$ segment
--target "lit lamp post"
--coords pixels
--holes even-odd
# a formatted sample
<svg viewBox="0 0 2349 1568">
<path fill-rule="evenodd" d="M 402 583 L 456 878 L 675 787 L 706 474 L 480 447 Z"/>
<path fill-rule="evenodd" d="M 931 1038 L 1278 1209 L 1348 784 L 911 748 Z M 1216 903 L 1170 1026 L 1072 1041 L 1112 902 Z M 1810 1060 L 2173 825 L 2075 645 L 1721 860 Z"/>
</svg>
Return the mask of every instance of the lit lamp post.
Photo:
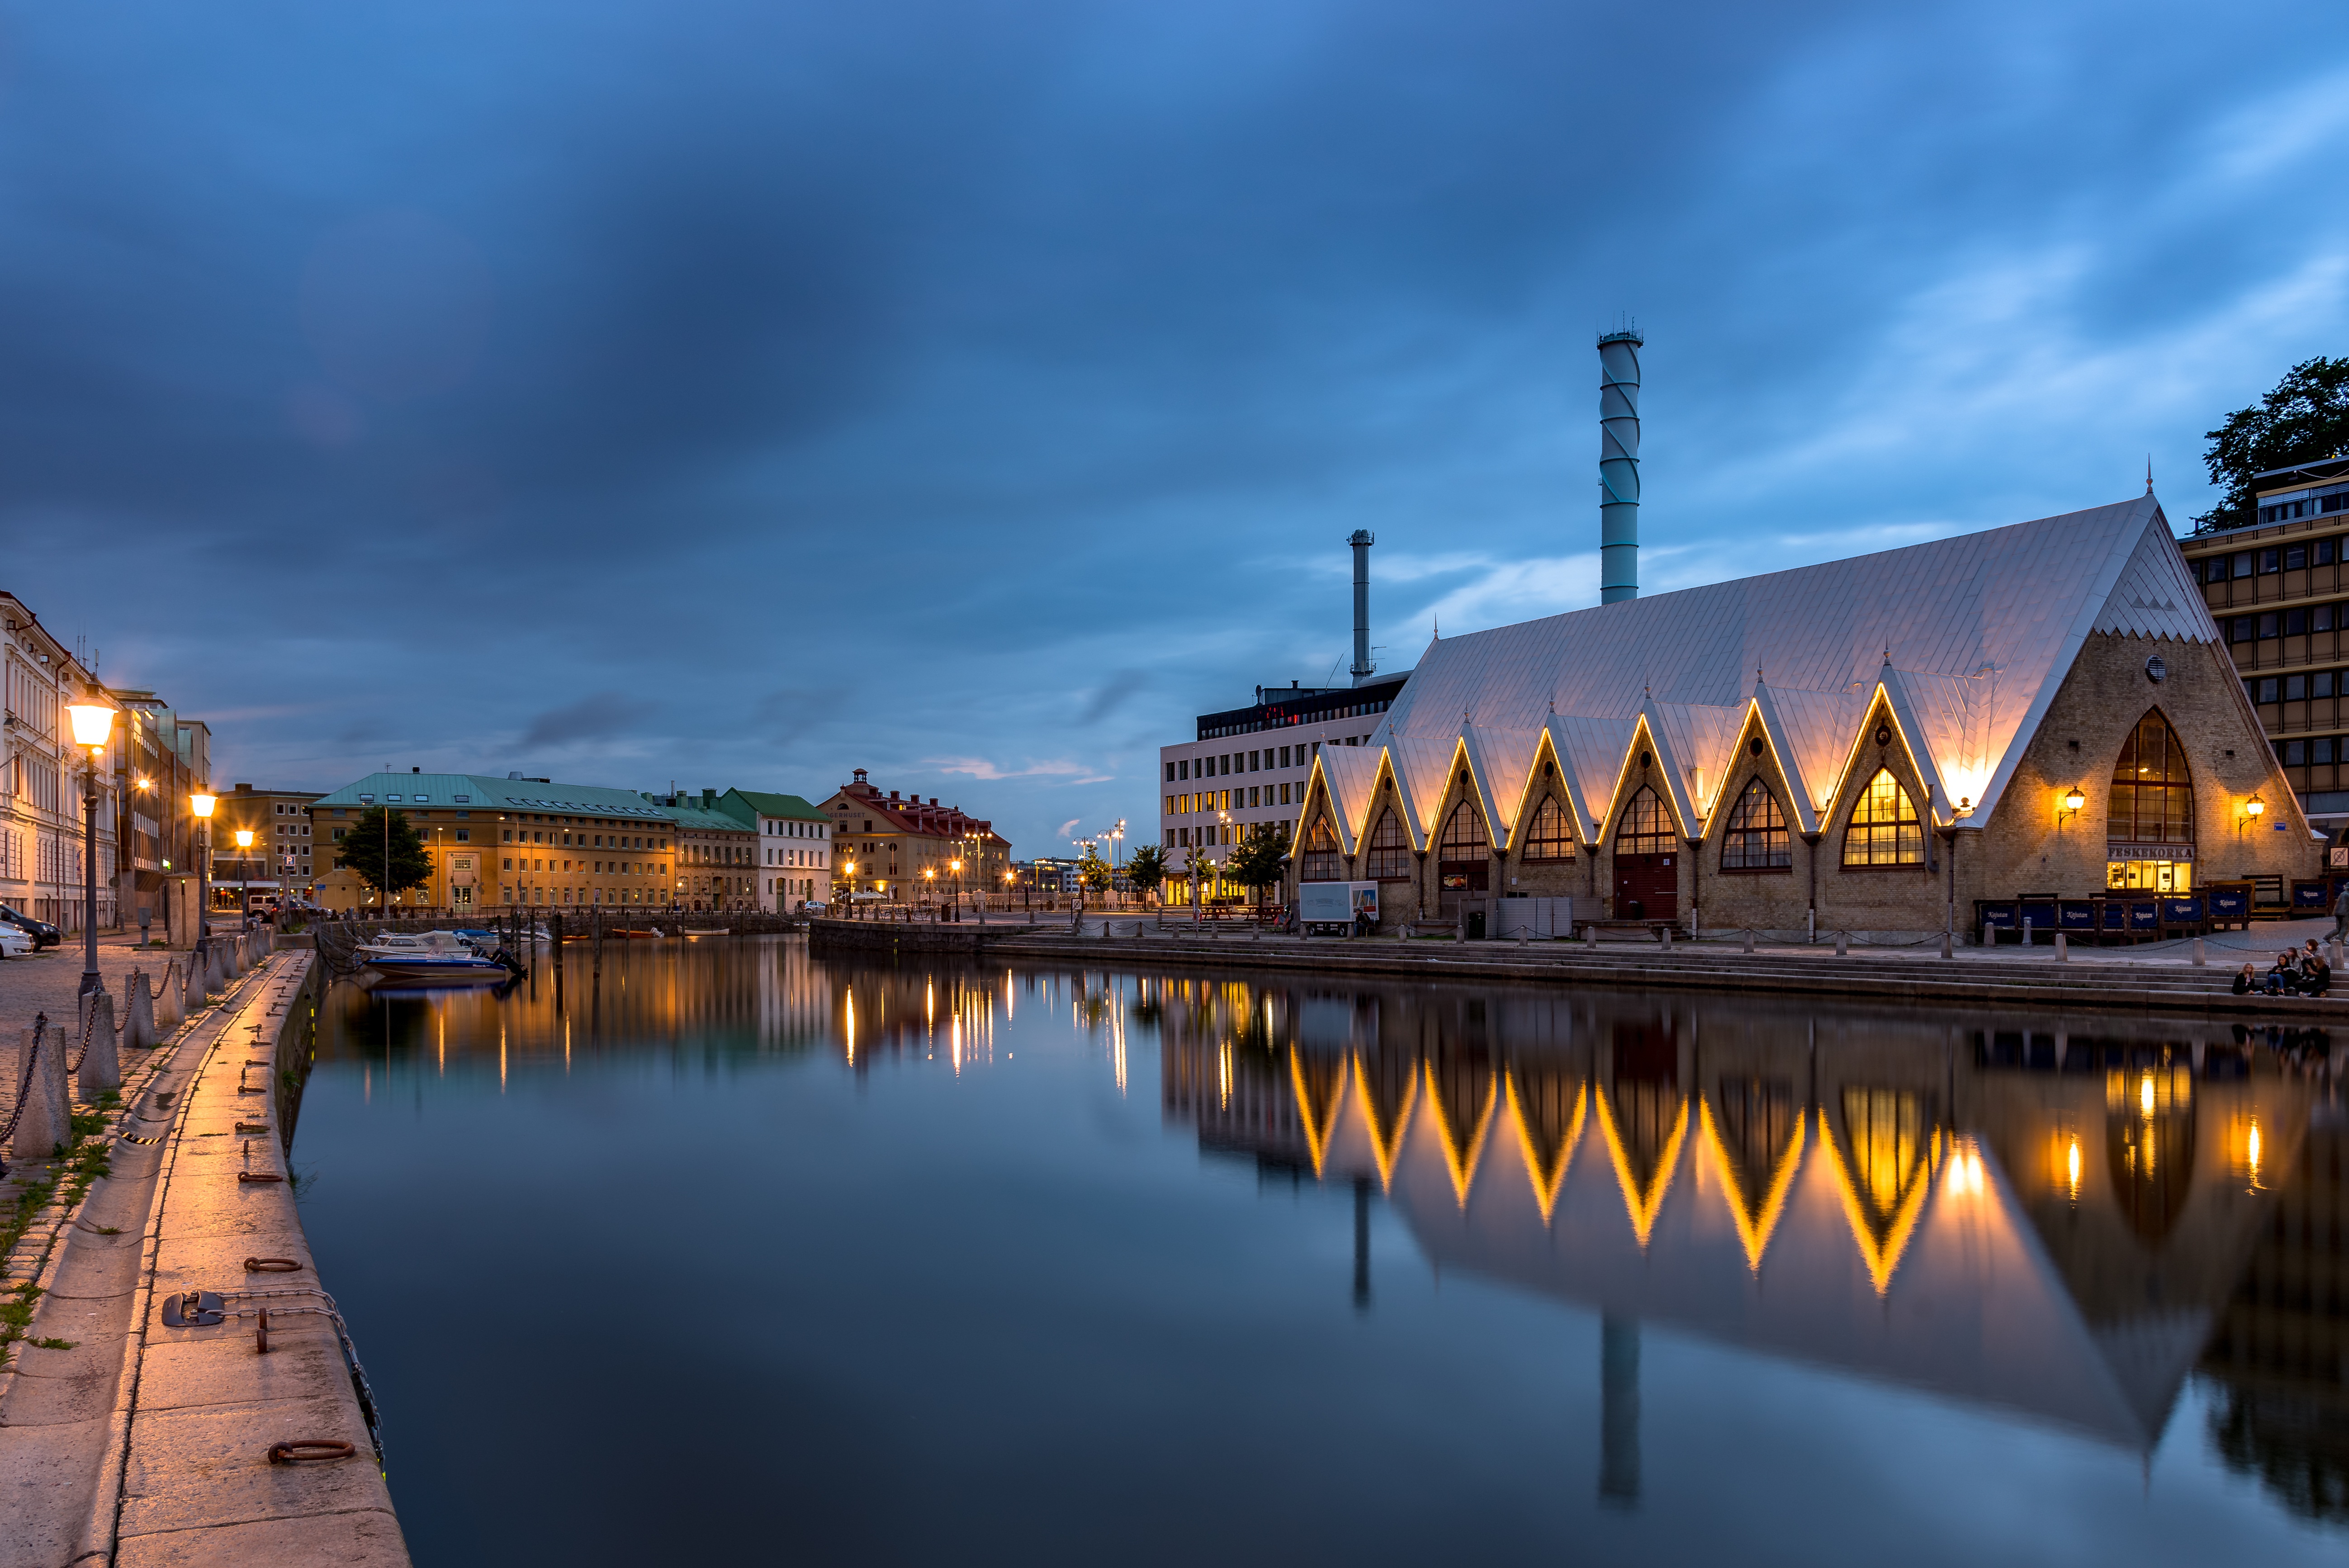
<svg viewBox="0 0 2349 1568">
<path fill-rule="evenodd" d="M 255 834 L 250 829 L 235 829 L 234 837 L 240 851 L 239 863 L 242 911 L 244 923 L 249 927 L 251 916 L 251 892 L 250 884 L 252 867 L 250 853 Z"/>
<path fill-rule="evenodd" d="M 208 953 L 209 880 L 210 857 L 209 824 L 217 803 L 214 795 L 198 793 L 189 795 L 190 811 L 197 823 L 195 852 L 198 864 L 198 895 L 192 952 L 201 955 Z"/>
<path fill-rule="evenodd" d="M 98 759 L 109 739 L 116 709 L 98 701 L 89 700 L 67 707 L 76 746 L 88 749 L 85 769 L 85 935 L 86 962 L 79 991 L 84 995 L 102 989 L 97 961 L 97 886 L 95 847 L 95 824 L 98 800 L 97 783 Z"/>
</svg>

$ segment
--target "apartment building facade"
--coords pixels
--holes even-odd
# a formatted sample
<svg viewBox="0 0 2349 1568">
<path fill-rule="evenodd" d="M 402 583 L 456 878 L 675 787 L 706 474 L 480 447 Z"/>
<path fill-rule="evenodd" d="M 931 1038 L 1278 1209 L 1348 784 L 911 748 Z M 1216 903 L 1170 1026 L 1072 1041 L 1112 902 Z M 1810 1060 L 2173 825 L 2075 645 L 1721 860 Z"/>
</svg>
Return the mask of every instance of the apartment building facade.
<svg viewBox="0 0 2349 1568">
<path fill-rule="evenodd" d="M 267 909 L 282 901 L 309 899 L 321 857 L 314 856 L 313 804 L 322 797 L 319 792 L 262 789 L 250 783 L 237 783 L 217 796 L 211 833 L 211 895 L 212 910 L 222 912 Z M 239 846 L 236 836 L 242 830 L 254 835 L 249 846 Z"/>
<path fill-rule="evenodd" d="M 2178 543 L 2283 772 L 2314 827 L 2336 833 L 2349 824 L 2349 458 L 2336 457 L 2258 475 L 2258 523 L 2251 526 L 2188 536 Z"/>
<path fill-rule="evenodd" d="M 1409 671 L 1341 688 L 1257 688 L 1257 701 L 1247 707 L 1198 716 L 1195 740 L 1160 749 L 1162 804 L 1160 838 L 1172 874 L 1164 888 L 1166 902 L 1187 903 L 1191 896 L 1191 851 L 1219 869 L 1200 879 L 1207 898 L 1238 896 L 1239 888 L 1225 885 L 1219 870 L 1227 850 L 1253 827 L 1287 822 L 1294 831 L 1313 759 L 1322 747 L 1364 745 L 1411 676 Z"/>
<path fill-rule="evenodd" d="M 0 592 L 0 622 L 7 639 L 0 655 L 0 903 L 75 932 L 84 926 L 86 894 L 84 875 L 86 752 L 73 744 L 67 706 L 103 689 L 79 654 L 43 627 L 33 611 L 13 594 Z M 98 922 L 102 929 L 117 925 L 121 906 L 118 830 L 123 804 L 117 773 L 123 757 L 125 726 L 118 718 L 111 739 L 96 762 L 95 852 L 98 868 Z"/>
<path fill-rule="evenodd" d="M 815 805 L 795 794 L 736 789 L 718 798 L 714 808 L 752 826 L 756 833 L 760 908 L 777 913 L 792 913 L 807 901 L 825 898 L 831 884 L 831 820 Z"/>
<path fill-rule="evenodd" d="M 833 852 L 833 888 L 840 893 L 874 893 L 910 901 L 981 891 L 1000 892 L 1008 886 L 1010 845 L 985 820 L 972 818 L 957 807 L 876 788 L 861 767 L 820 809 L 830 821 Z"/>
</svg>

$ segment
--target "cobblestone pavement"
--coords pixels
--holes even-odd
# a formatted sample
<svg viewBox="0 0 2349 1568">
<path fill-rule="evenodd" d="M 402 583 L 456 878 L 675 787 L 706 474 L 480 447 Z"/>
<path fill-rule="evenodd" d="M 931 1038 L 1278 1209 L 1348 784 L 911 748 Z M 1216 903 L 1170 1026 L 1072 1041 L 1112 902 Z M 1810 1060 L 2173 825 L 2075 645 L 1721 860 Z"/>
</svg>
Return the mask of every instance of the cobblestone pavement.
<svg viewBox="0 0 2349 1568">
<path fill-rule="evenodd" d="M 84 968 L 84 948 L 78 939 L 69 939 L 64 946 L 0 961 L 0 1031 L 12 1039 L 16 1031 L 30 1027 L 37 1012 L 71 1026 L 78 1016 L 76 1002 Z M 187 954 L 160 949 L 139 949 L 133 937 L 110 940 L 101 933 L 98 964 L 107 990 L 116 998 L 118 1012 L 123 1004 L 125 976 L 138 967 L 160 977 L 170 961 L 186 961 Z"/>
</svg>

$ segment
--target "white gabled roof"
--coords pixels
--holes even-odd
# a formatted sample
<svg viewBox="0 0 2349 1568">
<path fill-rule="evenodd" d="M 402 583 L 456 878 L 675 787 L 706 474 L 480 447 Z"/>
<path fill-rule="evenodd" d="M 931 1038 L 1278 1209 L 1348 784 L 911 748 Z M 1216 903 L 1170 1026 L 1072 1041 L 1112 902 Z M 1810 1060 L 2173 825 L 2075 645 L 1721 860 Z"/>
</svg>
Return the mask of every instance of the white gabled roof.
<svg viewBox="0 0 2349 1568">
<path fill-rule="evenodd" d="M 1608 808 L 1639 716 L 1673 756 L 1675 794 L 1686 799 L 1697 768 L 1713 788 L 1749 703 L 1756 701 L 1797 782 L 1806 817 L 1838 786 L 1855 733 L 1881 687 L 1945 800 L 1971 799 L 1977 824 L 1995 806 L 2016 758 L 2089 634 L 2097 631 L 2214 644 L 2221 639 L 2153 495 L 2123 503 L 1880 553 L 1594 607 L 1432 642 L 1371 742 L 1392 756 L 1402 793 L 1422 813 L 1419 836 L 1464 737 L 1482 794 L 1514 815 L 1534 755 L 1515 735 L 1547 728 L 1587 822 Z"/>
</svg>

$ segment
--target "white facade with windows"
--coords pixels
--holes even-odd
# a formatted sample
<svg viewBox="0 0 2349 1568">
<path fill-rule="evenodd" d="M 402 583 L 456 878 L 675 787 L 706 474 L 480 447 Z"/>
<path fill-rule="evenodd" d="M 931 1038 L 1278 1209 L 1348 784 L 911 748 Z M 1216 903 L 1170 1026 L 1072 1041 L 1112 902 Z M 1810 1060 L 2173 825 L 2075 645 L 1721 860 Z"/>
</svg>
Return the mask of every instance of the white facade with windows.
<svg viewBox="0 0 2349 1568">
<path fill-rule="evenodd" d="M 1199 716 L 1196 740 L 1160 749 L 1161 824 L 1158 841 L 1167 856 L 1170 898 L 1186 898 L 1192 851 L 1219 866 L 1227 848 L 1255 826 L 1295 823 L 1313 759 L 1322 746 L 1361 746 L 1367 742 L 1409 677 L 1408 672 L 1347 688 L 1258 688 L 1258 701 L 1246 708 Z"/>
</svg>

